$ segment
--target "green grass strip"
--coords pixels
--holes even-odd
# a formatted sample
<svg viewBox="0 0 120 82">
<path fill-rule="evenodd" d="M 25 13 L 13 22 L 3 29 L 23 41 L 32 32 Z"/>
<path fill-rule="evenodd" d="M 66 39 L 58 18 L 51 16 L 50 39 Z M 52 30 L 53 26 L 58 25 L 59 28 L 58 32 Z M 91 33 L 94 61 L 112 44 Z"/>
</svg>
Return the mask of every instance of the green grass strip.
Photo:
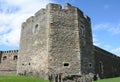
<svg viewBox="0 0 120 82">
<path fill-rule="evenodd" d="M 49 81 L 39 78 L 28 77 L 22 76 L 0 76 L 0 82 L 49 82 Z"/>
<path fill-rule="evenodd" d="M 104 79 L 96 81 L 94 82 L 120 82 L 120 77 L 116 77 L 118 78 L 114 78 Z"/>
</svg>

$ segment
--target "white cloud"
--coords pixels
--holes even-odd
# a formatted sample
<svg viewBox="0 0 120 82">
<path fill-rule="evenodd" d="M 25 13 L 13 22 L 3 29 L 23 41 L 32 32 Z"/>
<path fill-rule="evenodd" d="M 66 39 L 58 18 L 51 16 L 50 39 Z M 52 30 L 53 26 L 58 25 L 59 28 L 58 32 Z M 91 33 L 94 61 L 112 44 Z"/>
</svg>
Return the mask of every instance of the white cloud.
<svg viewBox="0 0 120 82">
<path fill-rule="evenodd" d="M 107 30 L 113 34 L 120 34 L 120 24 L 116 24 L 118 25 L 115 25 L 109 29 Z"/>
<path fill-rule="evenodd" d="M 114 23 L 103 23 L 95 25 L 94 25 L 93 28 L 94 33 L 93 37 L 93 41 L 94 45 L 100 46 L 102 48 L 108 51 L 110 51 L 115 54 L 120 56 L 120 48 L 113 49 L 114 45 L 113 47 L 111 43 L 110 45 L 109 41 L 108 44 L 105 40 L 103 41 L 104 40 L 99 40 L 99 36 L 101 35 L 100 33 L 104 33 L 103 32 L 105 33 L 103 34 L 102 34 L 103 36 L 104 38 L 104 34 L 108 33 L 110 37 L 109 36 L 108 39 L 109 38 L 107 41 L 107 36 L 106 38 L 107 42 L 110 38 L 111 37 L 113 37 L 113 34 L 115 36 L 119 36 L 120 32 L 120 23 L 112 24 Z M 113 38 L 111 40 L 112 42 Z"/>
<path fill-rule="evenodd" d="M 112 52 L 118 55 L 118 53 L 120 57 L 120 48 L 116 48 L 116 49 L 111 50 Z"/>
<path fill-rule="evenodd" d="M 109 23 L 100 23 L 102 24 L 97 24 L 93 26 L 93 30 L 104 30 L 108 28 L 109 27 Z"/>
<path fill-rule="evenodd" d="M 120 48 L 116 48 L 116 49 L 111 50 L 114 52 L 119 52 L 120 54 Z"/>
<path fill-rule="evenodd" d="M 20 29 L 22 21 L 23 22 L 29 17 L 33 15 L 34 15 L 35 12 L 44 7 L 50 2 L 52 2 L 52 0 L 0 0 L 0 10 L 1 8 L 0 15 L 0 45 L 12 46 L 16 46 L 15 47 L 19 45 Z"/>
<path fill-rule="evenodd" d="M 20 32 L 20 29 L 18 29 L 14 30 L 16 29 L 12 30 L 11 32 L 4 34 L 0 36 L 0 44 L 2 45 L 13 46 L 18 47 L 19 39 L 19 33 L 17 32 Z"/>
<path fill-rule="evenodd" d="M 100 43 L 95 34 L 93 34 L 93 43 L 94 45 L 99 46 L 100 44 Z"/>
<path fill-rule="evenodd" d="M 100 23 L 102 24 L 97 24 L 93 26 L 93 31 L 102 30 L 107 31 L 105 32 L 110 32 L 112 34 L 120 34 L 120 23 L 115 24 L 111 23 Z"/>
<path fill-rule="evenodd" d="M 107 9 L 111 6 L 107 4 L 105 6 L 104 4 L 104 9 Z"/>
</svg>

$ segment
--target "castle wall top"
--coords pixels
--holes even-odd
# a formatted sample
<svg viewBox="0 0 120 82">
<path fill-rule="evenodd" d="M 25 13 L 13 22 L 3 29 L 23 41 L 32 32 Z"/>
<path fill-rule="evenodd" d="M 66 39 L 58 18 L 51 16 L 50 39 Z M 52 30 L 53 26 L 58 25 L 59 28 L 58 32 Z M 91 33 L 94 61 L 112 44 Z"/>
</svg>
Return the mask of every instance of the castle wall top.
<svg viewBox="0 0 120 82">
<path fill-rule="evenodd" d="M 6 51 L 0 51 L 0 53 L 4 54 L 4 53 L 8 54 L 6 53 L 17 53 L 19 51 L 17 50 L 10 50 Z"/>
<path fill-rule="evenodd" d="M 114 58 L 116 58 L 120 59 L 120 57 L 112 53 L 105 50 L 94 45 L 94 50 L 95 50 L 102 53 L 107 56 Z"/>
<path fill-rule="evenodd" d="M 75 7 L 68 3 L 64 6 L 64 8 L 62 8 L 62 6 L 59 4 L 50 3 L 45 7 L 47 8 L 43 8 L 41 9 L 37 12 L 36 12 L 34 16 L 29 17 L 26 21 L 26 22 L 24 22 L 22 26 L 23 28 L 25 24 L 26 26 L 27 21 L 28 22 L 34 22 L 35 17 L 41 16 L 39 15 L 41 14 L 45 14 L 46 12 L 53 11 L 67 11 L 71 10 L 69 11 L 76 10 L 77 11 L 79 15 L 80 15 L 84 18 L 89 22 L 90 20 L 90 18 L 82 12 L 79 8 Z"/>
<path fill-rule="evenodd" d="M 55 4 L 49 3 L 46 7 L 47 10 L 61 10 L 62 8 L 62 6 L 58 4 Z"/>
</svg>

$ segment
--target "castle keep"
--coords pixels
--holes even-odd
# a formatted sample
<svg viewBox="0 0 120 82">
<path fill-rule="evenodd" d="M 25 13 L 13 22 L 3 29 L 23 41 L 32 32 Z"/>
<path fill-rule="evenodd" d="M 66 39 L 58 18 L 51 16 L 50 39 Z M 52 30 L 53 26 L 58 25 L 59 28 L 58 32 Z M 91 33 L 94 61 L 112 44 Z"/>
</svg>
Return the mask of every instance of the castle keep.
<svg viewBox="0 0 120 82">
<path fill-rule="evenodd" d="M 55 77 L 57 76 L 61 78 L 61 73 L 63 76 L 68 75 L 76 75 L 80 76 L 83 74 L 94 73 L 94 64 L 93 49 L 92 38 L 90 21 L 89 17 L 83 15 L 83 13 L 77 8 L 70 6 L 72 5 L 67 4 L 63 10 L 60 5 L 56 4 L 48 4 L 46 8 L 47 9 L 42 9 L 35 14 L 35 16 L 31 17 L 25 22 L 23 23 L 21 37 L 19 54 L 18 65 L 18 73 L 21 74 L 31 75 L 46 78 L 54 76 Z M 91 64 L 90 68 L 89 64 Z"/>
<path fill-rule="evenodd" d="M 39 77 L 50 80 L 52 82 L 91 82 L 93 78 L 95 79 L 100 78 L 104 78 L 120 76 L 120 58 L 113 54 L 93 45 L 91 26 L 91 22 L 89 17 L 85 15 L 84 14 L 81 10 L 68 4 L 62 9 L 61 5 L 57 4 L 51 4 L 51 3 L 47 5 L 45 9 L 41 9 L 33 16 L 27 19 L 22 25 L 21 30 L 20 47 L 19 52 L 17 51 L 1 51 L 0 56 L 0 74 L 14 74 L 30 76 Z"/>
</svg>

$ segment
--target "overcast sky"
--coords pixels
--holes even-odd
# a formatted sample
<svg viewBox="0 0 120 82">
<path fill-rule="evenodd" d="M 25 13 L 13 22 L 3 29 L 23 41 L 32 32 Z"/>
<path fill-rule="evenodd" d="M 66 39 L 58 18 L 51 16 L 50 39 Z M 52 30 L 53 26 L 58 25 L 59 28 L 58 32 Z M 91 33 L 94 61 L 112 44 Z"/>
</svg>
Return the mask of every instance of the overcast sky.
<svg viewBox="0 0 120 82">
<path fill-rule="evenodd" d="M 69 2 L 70 4 L 79 8 L 87 15 L 91 18 L 92 27 L 94 44 L 102 48 L 120 56 L 120 10 L 119 6 L 120 0 L 0 0 L 0 50 L 8 50 L 19 49 L 19 43 L 20 33 L 21 23 L 25 21 L 28 17 L 33 16 L 35 12 L 37 12 L 40 8 L 44 8 L 48 3 L 52 2 L 61 4 L 63 7 L 65 4 L 65 3 Z"/>
</svg>

